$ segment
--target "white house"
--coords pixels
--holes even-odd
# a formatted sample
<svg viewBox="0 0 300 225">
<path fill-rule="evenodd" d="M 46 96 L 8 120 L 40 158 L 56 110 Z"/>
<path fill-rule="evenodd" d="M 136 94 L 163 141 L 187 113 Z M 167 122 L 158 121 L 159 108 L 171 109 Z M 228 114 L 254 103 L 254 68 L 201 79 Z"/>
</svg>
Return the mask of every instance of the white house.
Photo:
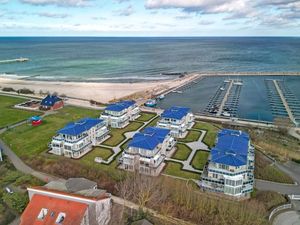
<svg viewBox="0 0 300 225">
<path fill-rule="evenodd" d="M 93 146 L 100 144 L 108 135 L 109 131 L 104 121 L 100 119 L 90 118 L 86 118 L 79 121 L 70 123 L 62 129 L 58 131 L 56 136 L 53 137 L 50 146 L 51 150 L 49 152 L 58 155 L 63 155 L 67 157 L 74 158 L 79 158 L 91 150 Z"/>
<path fill-rule="evenodd" d="M 129 121 L 132 121 L 139 117 L 140 110 L 138 106 L 135 101 L 129 100 L 125 100 L 127 101 L 122 101 L 108 105 L 105 109 L 105 111 L 101 114 L 100 118 L 104 120 L 107 126 L 109 125 L 114 128 L 122 128 L 126 127 L 129 123 Z"/>
<path fill-rule="evenodd" d="M 211 151 L 210 160 L 208 164 L 205 168 L 202 175 L 201 186 L 204 189 L 210 191 L 217 192 L 236 197 L 248 197 L 253 190 L 254 174 L 254 148 L 251 146 L 249 136 L 247 133 L 241 131 L 225 129 L 219 132 L 215 147 Z"/>
<path fill-rule="evenodd" d="M 194 120 L 194 116 L 191 111 L 190 108 L 175 106 L 165 110 L 161 115 L 161 119 L 158 121 L 157 126 L 162 128 L 166 128 L 171 130 L 171 134 L 172 136 L 177 138 L 181 138 L 185 137 L 187 133 L 187 129 L 192 127 L 193 125 Z"/>
<path fill-rule="evenodd" d="M 168 152 L 173 148 L 176 143 L 175 139 L 170 135 L 170 130 L 161 128 L 153 127 L 147 127 L 141 132 L 135 134 L 120 158 L 121 165 L 120 168 L 130 171 L 138 171 L 139 173 L 148 175 L 155 176 L 159 175 L 164 166 L 164 160 Z"/>
</svg>

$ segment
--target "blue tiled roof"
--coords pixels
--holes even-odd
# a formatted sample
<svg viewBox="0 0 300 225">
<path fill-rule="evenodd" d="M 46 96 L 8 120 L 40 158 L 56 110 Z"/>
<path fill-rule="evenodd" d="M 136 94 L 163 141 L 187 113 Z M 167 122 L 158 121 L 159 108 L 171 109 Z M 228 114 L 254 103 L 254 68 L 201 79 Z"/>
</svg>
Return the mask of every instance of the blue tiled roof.
<svg viewBox="0 0 300 225">
<path fill-rule="evenodd" d="M 148 150 L 154 150 L 157 146 L 158 145 L 163 142 L 166 137 L 170 132 L 170 130 L 168 129 L 153 127 L 148 127 L 143 130 L 143 131 L 138 133 L 134 135 L 132 140 L 129 142 L 128 147 L 133 147 L 140 148 Z"/>
<path fill-rule="evenodd" d="M 249 135 L 246 133 L 241 131 L 225 129 L 221 130 L 218 134 L 218 140 L 215 147 L 212 149 L 211 154 L 211 161 L 213 162 L 231 166 L 239 166 L 246 165 L 247 163 L 247 159 L 249 143 Z"/>
<path fill-rule="evenodd" d="M 41 105 L 44 106 L 52 106 L 57 102 L 62 100 L 62 99 L 54 95 L 48 95 L 42 100 Z"/>
<path fill-rule="evenodd" d="M 165 110 L 162 114 L 161 117 L 166 118 L 176 119 L 180 120 L 181 119 L 185 116 L 190 112 L 190 108 L 184 107 L 174 106 L 170 108 Z"/>
<path fill-rule="evenodd" d="M 94 118 L 85 118 L 78 121 L 69 123 L 63 128 L 56 133 L 70 135 L 75 136 L 80 134 L 90 129 L 98 124 L 103 122 L 103 120 Z"/>
<path fill-rule="evenodd" d="M 131 100 L 124 100 L 126 101 L 122 101 L 111 104 L 106 107 L 105 110 L 110 111 L 115 111 L 119 112 L 127 108 L 128 108 L 136 103 L 135 101 Z"/>
</svg>

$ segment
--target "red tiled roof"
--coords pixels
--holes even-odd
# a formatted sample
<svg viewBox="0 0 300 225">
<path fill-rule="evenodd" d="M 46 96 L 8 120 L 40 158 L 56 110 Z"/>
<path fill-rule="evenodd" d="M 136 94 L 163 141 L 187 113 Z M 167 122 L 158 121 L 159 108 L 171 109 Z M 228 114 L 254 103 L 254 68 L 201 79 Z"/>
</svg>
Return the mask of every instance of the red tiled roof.
<svg viewBox="0 0 300 225">
<path fill-rule="evenodd" d="M 23 213 L 21 217 L 21 221 L 20 225 L 57 225 L 56 222 L 59 213 L 65 213 L 65 218 L 62 225 L 80 225 L 84 216 L 84 215 L 88 208 L 87 204 L 66 200 L 42 195 L 38 194 L 34 194 L 31 200 Z M 48 209 L 48 213 L 43 220 L 37 218 L 42 208 Z M 51 214 L 53 211 L 54 215 L 52 217 Z"/>
</svg>

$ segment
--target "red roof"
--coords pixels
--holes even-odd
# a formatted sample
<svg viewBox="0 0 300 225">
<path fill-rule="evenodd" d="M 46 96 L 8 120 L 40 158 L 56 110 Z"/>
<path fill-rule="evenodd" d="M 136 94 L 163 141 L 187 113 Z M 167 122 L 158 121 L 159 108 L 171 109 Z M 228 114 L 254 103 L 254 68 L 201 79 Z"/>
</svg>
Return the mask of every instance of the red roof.
<svg viewBox="0 0 300 225">
<path fill-rule="evenodd" d="M 65 213 L 65 217 L 63 222 L 60 224 L 65 225 L 80 225 L 86 212 L 88 208 L 88 204 L 81 203 L 62 199 L 46 196 L 38 194 L 34 194 L 31 200 L 23 213 L 21 217 L 21 221 L 20 225 L 57 225 L 56 221 L 59 213 Z M 39 214 L 43 208 L 49 210 L 44 218 L 45 219 L 38 219 Z"/>
</svg>

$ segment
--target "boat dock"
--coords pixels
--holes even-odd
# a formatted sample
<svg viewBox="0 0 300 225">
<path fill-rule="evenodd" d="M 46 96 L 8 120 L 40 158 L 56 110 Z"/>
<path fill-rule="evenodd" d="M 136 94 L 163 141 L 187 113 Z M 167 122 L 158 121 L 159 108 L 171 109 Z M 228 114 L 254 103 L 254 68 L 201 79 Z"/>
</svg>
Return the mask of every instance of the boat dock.
<svg viewBox="0 0 300 225">
<path fill-rule="evenodd" d="M 29 58 L 24 58 L 20 57 L 22 58 L 11 59 L 5 60 L 0 60 L 0 64 L 5 63 L 10 63 L 21 62 L 25 62 L 29 61 Z"/>
<path fill-rule="evenodd" d="M 237 112 L 239 103 L 240 93 L 242 88 L 243 82 L 240 80 L 232 79 L 228 79 L 223 81 L 221 85 L 219 86 L 214 95 L 210 100 L 207 106 L 204 111 L 204 113 L 209 114 L 215 114 L 216 116 L 235 117 L 237 116 Z"/>
<path fill-rule="evenodd" d="M 226 103 L 231 90 L 233 85 L 233 80 L 231 80 L 229 81 L 229 85 L 228 89 L 227 89 L 223 99 L 219 107 L 218 111 L 216 115 L 219 116 L 222 114 L 224 106 L 225 106 L 225 102 Z"/>
<path fill-rule="evenodd" d="M 298 125 L 300 121 L 300 102 L 296 97 L 288 88 L 283 80 L 265 80 L 268 92 L 269 102 L 270 105 L 272 110 L 272 114 L 276 117 L 285 117 L 289 118 L 291 122 L 297 126 L 299 126 Z"/>
</svg>

